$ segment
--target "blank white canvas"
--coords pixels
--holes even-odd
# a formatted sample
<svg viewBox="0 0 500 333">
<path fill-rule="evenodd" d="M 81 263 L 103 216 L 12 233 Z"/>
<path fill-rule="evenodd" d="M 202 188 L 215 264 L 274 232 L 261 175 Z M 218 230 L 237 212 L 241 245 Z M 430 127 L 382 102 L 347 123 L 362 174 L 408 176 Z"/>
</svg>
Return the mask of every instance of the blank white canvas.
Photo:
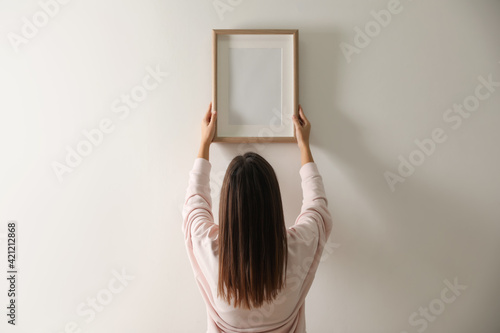
<svg viewBox="0 0 500 333">
<path fill-rule="evenodd" d="M 229 108 L 229 124 L 234 125 L 269 125 L 276 116 L 277 110 L 281 115 L 282 75 L 282 48 L 229 48 L 229 94 L 228 98 Z"/>
<path fill-rule="evenodd" d="M 219 112 L 219 117 L 217 123 L 217 134 L 221 137 L 259 137 L 271 135 L 277 137 L 293 137 L 293 128 L 291 117 L 293 112 L 294 98 L 293 94 L 294 88 L 293 76 L 294 72 L 293 55 L 293 35 L 272 35 L 234 34 L 236 35 L 218 35 L 217 50 L 217 108 Z M 271 83 L 278 81 L 279 85 Z"/>
</svg>

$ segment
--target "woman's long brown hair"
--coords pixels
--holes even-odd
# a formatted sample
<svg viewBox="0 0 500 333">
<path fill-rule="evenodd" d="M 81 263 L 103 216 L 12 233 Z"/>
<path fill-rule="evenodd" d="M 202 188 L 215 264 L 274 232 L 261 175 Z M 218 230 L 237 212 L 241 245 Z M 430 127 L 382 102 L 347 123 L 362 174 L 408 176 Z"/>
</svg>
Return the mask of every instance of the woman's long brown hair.
<svg viewBox="0 0 500 333">
<path fill-rule="evenodd" d="M 221 191 L 219 211 L 219 263 L 218 296 L 230 304 L 234 299 L 234 306 L 250 309 L 259 307 L 275 299 L 281 289 L 285 287 L 287 259 L 287 240 L 282 203 L 279 185 L 274 171 L 270 164 L 261 156 L 252 152 L 248 152 L 233 159 L 227 168 Z"/>
</svg>

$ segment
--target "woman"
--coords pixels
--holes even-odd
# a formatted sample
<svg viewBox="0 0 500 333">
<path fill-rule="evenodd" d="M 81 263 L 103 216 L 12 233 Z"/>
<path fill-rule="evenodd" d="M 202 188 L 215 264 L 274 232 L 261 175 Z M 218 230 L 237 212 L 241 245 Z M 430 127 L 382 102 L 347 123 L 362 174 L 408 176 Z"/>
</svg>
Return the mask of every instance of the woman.
<svg viewBox="0 0 500 333">
<path fill-rule="evenodd" d="M 208 332 L 267 332 L 300 333 L 305 332 L 305 298 L 312 284 L 324 246 L 331 232 L 332 220 L 327 207 L 327 201 L 322 180 L 312 156 L 309 144 L 310 124 L 299 105 L 299 116 L 293 116 L 302 165 L 299 173 L 302 180 L 303 199 L 300 213 L 292 227 L 286 229 L 279 186 L 273 169 L 262 157 L 254 153 L 247 153 L 234 158 L 227 169 L 221 190 L 219 210 L 219 224 L 214 223 L 211 205 L 209 147 L 214 136 L 217 113 L 212 111 L 211 104 L 203 119 L 201 145 L 190 176 L 183 211 L 183 230 L 187 249 L 196 280 L 207 308 Z"/>
</svg>

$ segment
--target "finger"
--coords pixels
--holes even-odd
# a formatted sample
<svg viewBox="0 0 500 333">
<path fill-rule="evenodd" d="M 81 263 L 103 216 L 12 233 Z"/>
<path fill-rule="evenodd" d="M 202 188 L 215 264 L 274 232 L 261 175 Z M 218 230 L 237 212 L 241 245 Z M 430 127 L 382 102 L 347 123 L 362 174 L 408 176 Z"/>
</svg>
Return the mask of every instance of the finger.
<svg viewBox="0 0 500 333">
<path fill-rule="evenodd" d="M 294 116 L 298 121 L 298 122 L 301 126 L 301 128 L 304 124 L 304 122 L 300 113 L 300 104 L 299 106 L 299 110 Z"/>
<path fill-rule="evenodd" d="M 304 124 L 308 124 L 309 122 L 305 115 L 301 106 L 299 106 L 299 114 L 304 123 Z"/>
<path fill-rule="evenodd" d="M 209 123 L 210 122 L 211 112 L 212 103 L 210 103 L 207 111 L 203 119 L 206 123 Z"/>
<path fill-rule="evenodd" d="M 299 129 L 303 126 L 300 124 L 299 117 L 298 119 L 297 115 L 293 115 L 292 118 L 293 121 L 297 129 Z"/>
<path fill-rule="evenodd" d="M 299 113 L 304 119 L 305 117 L 305 115 L 302 107 L 299 105 Z"/>
<path fill-rule="evenodd" d="M 211 111 L 210 125 L 213 125 L 215 123 L 217 116 L 217 112 L 214 110 Z"/>
</svg>

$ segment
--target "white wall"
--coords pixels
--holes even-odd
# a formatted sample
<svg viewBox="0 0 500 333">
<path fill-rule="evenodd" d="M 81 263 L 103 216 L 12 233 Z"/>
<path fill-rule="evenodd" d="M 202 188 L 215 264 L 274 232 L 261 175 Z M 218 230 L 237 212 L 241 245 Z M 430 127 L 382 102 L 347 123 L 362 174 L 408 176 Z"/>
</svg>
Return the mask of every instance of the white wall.
<svg viewBox="0 0 500 333">
<path fill-rule="evenodd" d="M 212 1 L 69 1 L 36 32 L 25 28 L 29 38 L 20 41 L 25 18 L 44 24 L 38 1 L 1 1 L 0 150 L 0 219 L 2 271 L 6 273 L 6 226 L 11 219 L 18 222 L 18 328 L 6 324 L 7 279 L 0 279 L 1 332 L 62 332 L 73 324 L 84 332 L 204 332 L 206 315 L 183 245 L 180 210 L 189 172 L 198 149 L 200 120 L 211 98 L 211 28 L 300 28 L 300 100 L 313 126 L 312 151 L 324 180 L 334 223 L 329 249 L 306 301 L 308 331 L 312 333 L 472 332 L 489 333 L 500 332 L 499 306 L 500 194 L 499 159 L 500 86 L 491 93 L 481 87 L 478 94 L 489 94 L 457 129 L 443 118 L 448 109 L 465 101 L 473 103 L 479 75 L 500 82 L 500 1 L 402 1 L 390 23 L 347 60 L 340 43 L 355 45 L 355 27 L 376 29 L 371 12 L 387 8 L 389 1 L 261 1 L 232 0 L 233 8 L 219 17 Z M 213 185 L 215 189 L 229 161 L 239 152 L 254 149 L 273 164 L 280 181 L 288 225 L 294 222 L 301 202 L 298 148 L 293 144 L 272 144 L 259 147 L 213 144 L 211 151 Z M 440 127 L 447 141 L 437 144 L 433 153 L 392 191 L 384 177 L 386 171 L 398 173 L 398 156 L 419 158 L 415 141 L 431 137 L 433 129 Z M 103 119 L 113 128 L 85 158 L 59 181 L 52 164 L 65 162 L 68 147 L 75 149 L 84 138 L 82 131 L 97 128 Z M 113 102 L 142 83 L 148 69 L 157 67 L 170 74 L 127 116 L 121 103 L 119 113 L 113 113 Z M 113 270 L 122 271 L 134 277 L 117 291 Z M 447 291 L 445 281 L 454 282 L 467 286 L 458 297 Z M 96 297 L 108 304 L 96 311 L 88 304 Z M 19 44 L 11 44 L 8 33 L 17 33 Z"/>
</svg>

